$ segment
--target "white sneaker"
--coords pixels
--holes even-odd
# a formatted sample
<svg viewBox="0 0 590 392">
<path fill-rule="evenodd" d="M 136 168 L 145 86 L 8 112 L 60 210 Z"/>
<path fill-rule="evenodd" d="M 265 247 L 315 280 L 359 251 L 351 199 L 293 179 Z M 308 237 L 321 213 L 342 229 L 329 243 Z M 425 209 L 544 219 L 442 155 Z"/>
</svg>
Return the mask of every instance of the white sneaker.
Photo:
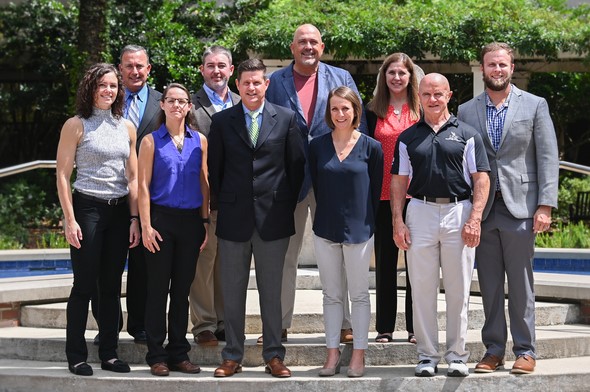
<svg viewBox="0 0 590 392">
<path fill-rule="evenodd" d="M 415 375 L 421 377 L 433 377 L 438 371 L 438 370 L 437 366 L 433 364 L 431 360 L 421 360 L 418 364 L 415 369 Z"/>
<path fill-rule="evenodd" d="M 469 370 L 466 364 L 460 360 L 453 360 L 449 365 L 447 375 L 451 377 L 465 377 L 469 375 Z"/>
</svg>

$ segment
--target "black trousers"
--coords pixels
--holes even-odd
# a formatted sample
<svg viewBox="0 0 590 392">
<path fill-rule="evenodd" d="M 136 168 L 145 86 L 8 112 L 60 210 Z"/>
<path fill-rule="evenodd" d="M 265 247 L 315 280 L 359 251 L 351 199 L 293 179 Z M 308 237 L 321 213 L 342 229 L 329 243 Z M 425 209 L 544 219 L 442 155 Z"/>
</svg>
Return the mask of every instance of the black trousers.
<svg viewBox="0 0 590 392">
<path fill-rule="evenodd" d="M 147 296 L 147 270 L 145 256 L 143 247 L 141 245 L 129 250 L 127 278 L 126 302 L 127 306 L 127 330 L 129 334 L 134 335 L 139 332 L 145 331 L 144 321 Z"/>
<path fill-rule="evenodd" d="M 380 333 L 392 333 L 395 329 L 397 310 L 397 271 L 398 249 L 393 240 L 393 236 L 392 215 L 389 200 L 381 200 L 379 206 L 375 232 L 375 263 L 376 285 L 376 330 Z M 405 301 L 406 323 L 406 330 L 413 333 L 413 321 L 411 288 L 406 268 L 406 297 Z M 407 204 L 407 201 L 403 211 L 404 217 Z"/>
<path fill-rule="evenodd" d="M 99 351 L 99 358 L 105 361 L 117 357 L 117 346 L 120 317 L 120 298 L 121 280 L 129 244 L 129 210 L 126 203 L 113 206 L 81 198 L 74 192 L 73 199 L 74 214 L 83 234 L 80 250 L 70 246 L 74 280 L 67 306 L 66 353 L 68 363 L 72 365 L 86 361 L 88 354 L 85 334 L 90 298 L 95 294 L 98 299 L 98 319 L 100 340 Z"/>
<path fill-rule="evenodd" d="M 148 290 L 145 322 L 148 350 L 146 361 L 150 366 L 156 363 L 161 362 L 176 364 L 188 359 L 188 353 L 191 347 L 186 338 L 188 323 L 188 297 L 191 285 L 194 279 L 199 250 L 205 236 L 205 229 L 198 209 L 192 210 L 170 208 L 152 205 L 151 210 L 151 226 L 158 231 L 163 240 L 159 242 L 160 250 L 153 254 L 144 248 L 147 271 Z M 166 338 L 166 321 L 168 321 L 168 344 L 164 347 L 164 342 Z M 167 320 L 166 317 L 166 306 L 169 294 L 170 300 Z"/>
</svg>

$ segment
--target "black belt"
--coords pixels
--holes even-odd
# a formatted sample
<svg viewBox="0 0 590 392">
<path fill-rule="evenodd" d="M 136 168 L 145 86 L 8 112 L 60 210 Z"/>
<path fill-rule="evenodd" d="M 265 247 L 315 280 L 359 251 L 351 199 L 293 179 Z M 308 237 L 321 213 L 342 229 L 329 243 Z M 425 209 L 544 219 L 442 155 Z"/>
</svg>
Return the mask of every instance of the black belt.
<svg viewBox="0 0 590 392">
<path fill-rule="evenodd" d="M 445 197 L 432 197 L 421 195 L 414 195 L 413 198 L 421 200 L 428 202 L 431 202 L 439 204 L 443 204 L 454 203 L 465 200 L 469 199 L 471 197 L 468 195 L 461 196 Z"/>
<path fill-rule="evenodd" d="M 85 194 L 75 190 L 74 194 L 83 199 L 97 202 L 111 206 L 116 206 L 124 202 L 126 202 L 127 198 L 127 195 L 123 196 L 119 198 L 105 199 L 100 198 L 90 195 Z"/>
</svg>

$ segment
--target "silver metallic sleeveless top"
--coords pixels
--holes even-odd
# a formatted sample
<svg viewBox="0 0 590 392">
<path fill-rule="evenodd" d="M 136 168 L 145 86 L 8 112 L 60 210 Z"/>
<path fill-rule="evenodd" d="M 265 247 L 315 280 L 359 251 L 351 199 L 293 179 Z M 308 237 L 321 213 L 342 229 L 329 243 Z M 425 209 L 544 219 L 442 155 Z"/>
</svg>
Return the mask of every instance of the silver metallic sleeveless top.
<svg viewBox="0 0 590 392">
<path fill-rule="evenodd" d="M 73 186 L 76 191 L 104 199 L 118 198 L 128 194 L 128 184 L 125 170 L 130 151 L 130 140 L 127 128 L 124 123 L 123 118 L 116 119 L 109 110 L 94 108 L 91 117 L 87 119 L 81 118 L 83 125 L 83 135 L 77 147 L 75 160 L 77 174 Z"/>
</svg>

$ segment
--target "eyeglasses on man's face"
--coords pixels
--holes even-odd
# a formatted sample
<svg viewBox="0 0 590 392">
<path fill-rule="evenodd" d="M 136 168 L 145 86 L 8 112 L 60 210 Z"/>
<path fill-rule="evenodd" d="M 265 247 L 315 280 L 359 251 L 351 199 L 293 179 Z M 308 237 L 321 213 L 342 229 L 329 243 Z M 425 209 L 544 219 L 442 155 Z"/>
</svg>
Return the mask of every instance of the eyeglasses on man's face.
<svg viewBox="0 0 590 392">
<path fill-rule="evenodd" d="M 166 104 L 170 106 L 172 106 L 176 104 L 177 101 L 178 103 L 178 105 L 182 108 L 184 108 L 189 102 L 189 100 L 184 98 L 166 98 L 165 101 Z"/>
</svg>

